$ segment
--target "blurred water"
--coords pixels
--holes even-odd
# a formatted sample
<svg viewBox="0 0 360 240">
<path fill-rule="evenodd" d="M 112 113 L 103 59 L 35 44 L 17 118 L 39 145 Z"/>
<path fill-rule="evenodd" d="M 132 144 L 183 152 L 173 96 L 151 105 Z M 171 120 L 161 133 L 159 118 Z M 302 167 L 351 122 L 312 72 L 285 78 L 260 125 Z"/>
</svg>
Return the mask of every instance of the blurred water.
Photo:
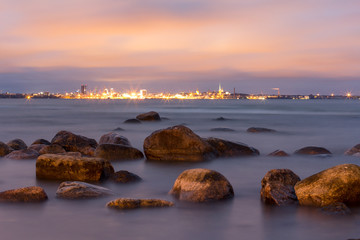
<svg viewBox="0 0 360 240">
<path fill-rule="evenodd" d="M 121 134 L 128 138 L 134 147 L 142 149 L 143 140 L 153 131 L 179 124 L 185 124 L 202 137 L 213 136 L 246 143 L 260 150 L 261 157 L 220 159 L 202 163 L 187 163 L 171 164 L 147 162 L 145 160 L 118 162 L 113 163 L 116 171 L 123 169 L 139 174 L 145 180 L 139 183 L 126 185 L 113 183 L 109 181 L 98 184 L 116 191 L 116 196 L 92 200 L 69 201 L 55 198 L 55 192 L 60 182 L 52 181 L 40 181 L 35 178 L 35 161 L 0 159 L 0 191 L 25 186 L 38 185 L 44 188 L 49 196 L 49 202 L 38 204 L 0 204 L 0 239 L 193 239 L 307 239 L 337 239 L 360 238 L 360 209 L 354 208 L 352 216 L 340 217 L 325 216 L 316 209 L 295 207 L 276 208 L 264 206 L 259 200 L 260 181 L 268 170 L 276 168 L 289 168 L 303 178 L 329 167 L 344 163 L 352 163 L 359 164 L 360 158 L 344 156 L 342 152 L 360 142 L 359 131 L 360 110 L 358 101 L 326 100 L 307 101 L 285 100 L 257 101 L 231 100 L 161 101 L 157 100 L 135 101 L 104 100 L 100 101 L 64 100 L 12 100 L 1 99 L 0 104 L 0 141 L 6 142 L 15 138 L 22 138 L 28 145 L 38 138 L 50 139 L 60 130 L 67 130 L 98 140 L 101 135 L 119 127 L 125 129 Z M 227 177 L 232 184 L 236 195 L 232 200 L 206 204 L 195 204 L 176 201 L 168 193 L 177 177 L 183 170 L 198 167 L 217 170 Z M 131 211 L 116 211 L 105 208 L 105 204 L 116 197 L 157 198 L 175 201 L 176 207 L 163 209 L 143 209 Z M 310 145 L 323 146 L 334 153 L 332 158 L 300 157 L 294 156 L 282 158 L 266 157 L 267 154 L 277 149 L 281 149 L 291 153 L 297 149 Z M 122 124 L 125 119 L 134 118 L 137 114 L 153 110 L 159 112 L 161 116 L 170 119 L 155 123 L 145 123 L 138 125 Z M 246 129 L 253 126 L 272 128 L 279 132 L 268 134 L 247 134 Z M 214 132 L 209 130 L 218 127 L 228 127 L 236 132 Z M 220 116 L 228 118 L 228 121 L 213 121 Z"/>
</svg>

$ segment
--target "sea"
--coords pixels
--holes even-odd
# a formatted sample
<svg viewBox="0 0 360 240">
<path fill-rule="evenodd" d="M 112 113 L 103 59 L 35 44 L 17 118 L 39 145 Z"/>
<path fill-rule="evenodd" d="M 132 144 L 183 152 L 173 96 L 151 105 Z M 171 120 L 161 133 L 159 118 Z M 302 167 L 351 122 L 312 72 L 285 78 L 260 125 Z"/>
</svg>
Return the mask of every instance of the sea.
<svg viewBox="0 0 360 240">
<path fill-rule="evenodd" d="M 0 240 L 20 239 L 85 240 L 97 239 L 170 240 L 192 239 L 205 240 L 213 239 L 276 240 L 282 239 L 303 240 L 343 240 L 360 238 L 360 208 L 351 207 L 352 214 L 345 216 L 337 216 L 327 215 L 315 208 L 292 206 L 281 207 L 264 205 L 260 199 L 261 180 L 269 170 L 283 168 L 291 169 L 302 179 L 333 166 L 346 163 L 360 164 L 360 157 L 345 156 L 344 152 L 360 142 L 360 100 L 178 100 L 77 100 L 55 99 L 0 99 L 0 141 L 7 142 L 16 138 L 22 139 L 29 145 L 35 140 L 41 138 L 51 140 L 58 131 L 66 130 L 97 140 L 103 135 L 118 128 L 124 129 L 117 132 L 129 139 L 134 147 L 143 150 L 143 140 L 154 131 L 181 124 L 190 128 L 201 137 L 215 137 L 247 144 L 259 150 L 261 155 L 254 157 L 221 158 L 199 163 L 177 163 L 151 162 L 144 160 L 112 161 L 115 171 L 126 170 L 139 175 L 144 181 L 130 184 L 121 184 L 110 181 L 101 182 L 95 184 L 111 189 L 116 195 L 96 199 L 82 200 L 66 200 L 56 198 L 56 191 L 61 181 L 48 181 L 35 179 L 35 160 L 12 160 L 0 157 L 0 191 L 29 186 L 40 186 L 44 188 L 49 198 L 47 202 L 19 204 L 0 203 Z M 192 168 L 203 168 L 215 170 L 224 175 L 233 186 L 235 195 L 233 199 L 208 203 L 192 203 L 179 201 L 168 194 L 180 172 Z M 106 203 L 119 197 L 126 198 L 156 198 L 173 201 L 176 206 L 169 208 L 140 209 L 122 211 L 106 208 Z M 293 155 L 293 152 L 305 146 L 317 146 L 324 147 L 333 153 L 331 157 L 307 157 Z M 140 124 L 125 124 L 124 121 L 147 111 L 156 111 L 165 119 L 159 122 L 148 122 Z M 245 131 L 250 127 L 262 127 L 274 129 L 276 133 L 249 133 Z M 278 149 L 283 150 L 292 155 L 287 157 L 271 157 L 266 155 Z M 213 128 L 231 128 L 232 132 L 212 131 Z M 220 117 L 226 118 L 226 121 L 215 121 Z"/>
</svg>

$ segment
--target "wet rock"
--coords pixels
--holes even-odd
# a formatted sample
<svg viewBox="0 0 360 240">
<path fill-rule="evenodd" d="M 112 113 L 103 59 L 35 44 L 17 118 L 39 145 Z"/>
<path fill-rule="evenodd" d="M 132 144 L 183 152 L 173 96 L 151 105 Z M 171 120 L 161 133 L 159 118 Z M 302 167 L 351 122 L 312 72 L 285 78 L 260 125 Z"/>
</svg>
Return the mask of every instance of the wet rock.
<svg viewBox="0 0 360 240">
<path fill-rule="evenodd" d="M 259 151 L 257 149 L 253 148 L 241 143 L 237 143 L 217 138 L 208 138 L 204 140 L 212 146 L 212 147 L 216 149 L 219 157 L 227 157 L 244 156 L 248 156 L 259 155 Z"/>
<path fill-rule="evenodd" d="M 141 121 L 159 121 L 161 120 L 160 116 L 157 112 L 151 111 L 146 113 L 140 114 L 135 118 Z"/>
<path fill-rule="evenodd" d="M 360 156 L 360 144 L 358 144 L 356 145 L 350 149 L 348 149 L 345 153 L 345 155 L 358 156 Z"/>
<path fill-rule="evenodd" d="M 5 158 L 17 160 L 26 159 L 36 159 L 39 155 L 40 154 L 36 151 L 31 149 L 23 149 L 21 150 L 17 150 L 12 152 L 5 156 L 7 157 Z"/>
<path fill-rule="evenodd" d="M 321 208 L 321 212 L 327 215 L 347 215 L 351 214 L 351 210 L 343 203 L 337 202 L 338 203 L 334 203 Z"/>
<path fill-rule="evenodd" d="M 96 140 L 92 139 L 66 131 L 59 131 L 54 137 L 51 142 L 51 144 L 56 144 L 61 146 L 68 152 L 79 152 L 85 155 L 92 156 L 94 155 L 95 149 L 97 146 L 97 144 Z"/>
<path fill-rule="evenodd" d="M 64 153 L 66 152 L 64 148 L 62 146 L 55 144 L 50 144 L 52 145 L 47 145 L 42 148 L 39 152 L 39 154 L 53 154 Z"/>
<path fill-rule="evenodd" d="M 18 150 L 27 149 L 27 146 L 23 140 L 19 139 L 16 139 L 9 141 L 7 144 L 9 147 L 15 150 Z"/>
<path fill-rule="evenodd" d="M 51 144 L 48 140 L 42 139 L 38 139 L 34 141 L 31 145 L 37 144 L 50 145 Z"/>
<path fill-rule="evenodd" d="M 145 208 L 164 207 L 170 207 L 174 205 L 172 202 L 158 199 L 136 199 L 120 198 L 107 203 L 107 205 L 106 206 L 110 208 L 119 209 L 126 209 Z"/>
<path fill-rule="evenodd" d="M 129 124 L 141 124 L 141 121 L 137 119 L 127 119 L 129 120 L 125 120 L 124 123 Z"/>
<path fill-rule="evenodd" d="M 339 202 L 349 205 L 355 204 L 359 205 L 360 201 L 360 167 L 354 164 L 342 164 L 325 170 L 309 177 L 299 182 L 295 186 L 295 191 L 299 201 L 300 205 L 322 207 Z"/>
<path fill-rule="evenodd" d="M 247 132 L 254 133 L 265 133 L 276 132 L 276 130 L 271 129 L 267 128 L 255 127 L 250 127 L 252 128 L 248 128 L 247 131 Z"/>
<path fill-rule="evenodd" d="M 99 141 L 99 145 L 104 144 L 119 144 L 129 146 L 131 146 L 131 144 L 129 140 L 125 137 L 113 132 L 111 132 L 102 136 Z"/>
<path fill-rule="evenodd" d="M 143 153 L 139 150 L 135 148 L 128 146 L 117 144 L 101 144 L 96 148 L 95 155 L 97 157 L 109 160 L 127 160 L 140 159 L 144 158 L 144 157 Z"/>
<path fill-rule="evenodd" d="M 279 150 L 275 150 L 275 151 L 267 155 L 269 156 L 282 157 L 288 156 L 290 155 L 285 152 L 286 151 Z"/>
<path fill-rule="evenodd" d="M 68 182 L 62 182 L 58 188 L 56 192 L 56 196 L 59 198 L 70 199 L 78 199 L 91 198 L 95 198 L 113 194 L 111 190 L 109 189 L 94 185 L 83 182 L 73 181 L 75 182 L 66 181 Z"/>
<path fill-rule="evenodd" d="M 42 144 L 32 144 L 32 145 L 27 148 L 33 150 L 34 150 L 38 152 L 40 152 L 40 150 L 44 147 L 48 145 Z"/>
<path fill-rule="evenodd" d="M 86 157 L 78 157 L 66 155 L 56 154 L 46 154 L 39 156 L 36 162 L 36 174 L 37 178 L 42 179 L 58 180 L 81 181 L 98 181 L 106 179 L 110 177 L 114 172 L 112 165 L 106 160 L 98 158 Z"/>
<path fill-rule="evenodd" d="M 215 157 L 216 153 L 213 147 L 197 135 L 190 129 L 184 126 L 180 125 L 160 130 L 154 132 L 149 136 L 145 139 L 143 147 L 144 148 L 144 152 L 148 160 L 173 161 L 203 161 Z"/>
<path fill-rule="evenodd" d="M 230 128 L 213 128 L 211 129 L 210 130 L 210 131 L 223 132 L 235 132 L 235 130 Z"/>
<path fill-rule="evenodd" d="M 9 190 L 2 192 L 0 192 L 0 201 L 3 202 L 39 202 L 44 201 L 48 199 L 47 195 L 44 190 L 40 187 L 34 186 L 30 186 L 32 187 L 28 187 L 22 188 Z"/>
<path fill-rule="evenodd" d="M 119 128 L 115 128 L 113 131 L 126 131 L 122 128 L 118 127 Z"/>
<path fill-rule="evenodd" d="M 231 120 L 223 117 L 220 117 L 213 120 L 218 121 L 222 121 Z"/>
<path fill-rule="evenodd" d="M 111 177 L 112 180 L 116 182 L 121 183 L 137 182 L 142 180 L 139 176 L 133 173 L 124 170 L 120 170 L 122 171 L 115 172 Z"/>
<path fill-rule="evenodd" d="M 274 169 L 269 171 L 268 171 L 264 177 L 261 182 L 261 199 L 264 203 L 274 205 L 280 205 L 278 206 L 293 204 L 299 203 L 295 194 L 294 185 L 301 180 L 295 173 L 288 169 Z"/>
<path fill-rule="evenodd" d="M 299 149 L 293 153 L 295 154 L 302 155 L 331 155 L 332 153 L 328 150 L 324 148 L 320 147 L 310 146 Z"/>
<path fill-rule="evenodd" d="M 4 143 L 2 142 L 0 142 L 0 157 L 2 157 L 10 153 L 11 151 L 10 147 Z"/>
<path fill-rule="evenodd" d="M 232 187 L 228 180 L 224 176 L 218 172 L 212 170 L 204 169 L 198 169 L 190 169 L 183 172 L 178 176 L 170 193 L 180 200 L 195 202 L 202 202 L 218 200 L 227 199 L 234 197 L 234 192 Z"/>
</svg>

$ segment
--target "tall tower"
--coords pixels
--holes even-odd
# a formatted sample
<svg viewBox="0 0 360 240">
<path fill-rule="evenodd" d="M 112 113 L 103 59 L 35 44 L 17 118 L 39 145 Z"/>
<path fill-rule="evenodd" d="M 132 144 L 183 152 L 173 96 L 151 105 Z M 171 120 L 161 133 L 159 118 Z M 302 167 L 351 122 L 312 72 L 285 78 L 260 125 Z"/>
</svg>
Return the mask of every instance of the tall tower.
<svg viewBox="0 0 360 240">
<path fill-rule="evenodd" d="M 82 95 L 86 95 L 86 91 L 87 85 L 83 85 L 85 84 L 81 85 L 81 93 Z"/>
<path fill-rule="evenodd" d="M 223 93 L 223 89 L 221 88 L 221 84 L 219 82 L 219 90 L 218 91 L 220 95 Z"/>
</svg>

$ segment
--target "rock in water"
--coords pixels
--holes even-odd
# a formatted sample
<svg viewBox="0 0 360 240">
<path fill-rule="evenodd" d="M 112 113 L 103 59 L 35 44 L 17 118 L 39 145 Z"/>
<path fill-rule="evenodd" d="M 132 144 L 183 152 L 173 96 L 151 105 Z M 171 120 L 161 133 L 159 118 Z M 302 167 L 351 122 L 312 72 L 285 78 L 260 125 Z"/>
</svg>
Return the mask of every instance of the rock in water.
<svg viewBox="0 0 360 240">
<path fill-rule="evenodd" d="M 275 150 L 275 151 L 267 155 L 269 156 L 282 157 L 288 156 L 290 155 L 285 152 L 286 151 L 279 150 Z"/>
<path fill-rule="evenodd" d="M 221 174 L 215 171 L 206 169 L 198 169 L 190 169 L 183 172 L 179 175 L 175 182 L 173 187 L 169 193 L 172 194 L 177 198 L 181 200 L 195 202 L 202 202 L 218 200 L 227 199 L 234 197 L 234 192 L 232 187 L 228 180 Z"/>
<path fill-rule="evenodd" d="M 350 149 L 345 152 L 345 155 L 349 155 L 354 156 L 352 155 L 359 156 L 360 156 L 360 144 L 358 144 L 356 145 Z"/>
<path fill-rule="evenodd" d="M 252 128 L 248 128 L 247 131 L 247 132 L 256 133 L 265 133 L 276 132 L 276 130 L 271 129 L 267 128 L 255 127 L 250 127 Z"/>
<path fill-rule="evenodd" d="M 111 195 L 113 194 L 111 190 L 109 189 L 98 186 L 91 184 L 76 181 L 72 182 L 66 181 L 68 182 L 62 182 L 58 188 L 56 192 L 56 196 L 60 198 L 69 199 L 78 199 L 91 198 L 95 198 L 107 195 Z"/>
<path fill-rule="evenodd" d="M 44 201 L 48 199 L 47 195 L 44 190 L 40 187 L 34 186 L 30 186 L 32 187 L 28 187 L 22 188 L 9 190 L 2 192 L 0 192 L 0 201 L 7 202 L 39 202 Z"/>
<path fill-rule="evenodd" d="M 111 176 L 111 179 L 116 182 L 120 183 L 137 182 L 142 180 L 139 176 L 133 173 L 123 170 L 122 170 L 115 173 Z"/>
<path fill-rule="evenodd" d="M 48 141 L 44 139 L 38 139 L 34 141 L 31 145 L 38 144 L 50 145 L 51 143 Z"/>
<path fill-rule="evenodd" d="M 39 155 L 40 154 L 36 151 L 31 149 L 21 149 L 23 150 L 19 150 L 13 151 L 7 155 L 6 154 L 6 158 L 11 159 L 21 160 L 22 159 L 36 159 Z"/>
<path fill-rule="evenodd" d="M 136 119 L 137 119 L 141 121 L 161 121 L 160 115 L 157 112 L 151 111 L 150 112 L 144 113 L 137 116 L 136 115 Z"/>
<path fill-rule="evenodd" d="M 141 121 L 137 119 L 128 119 L 124 121 L 124 123 L 129 124 L 141 124 Z"/>
<path fill-rule="evenodd" d="M 120 198 L 107 203 L 107 205 L 106 206 L 110 208 L 119 209 L 126 209 L 145 208 L 164 207 L 170 207 L 174 205 L 172 202 L 158 199 L 134 199 Z"/>
<path fill-rule="evenodd" d="M 156 131 L 146 138 L 144 142 L 144 152 L 148 160 L 173 161 L 202 161 L 210 159 L 216 157 L 216 152 L 214 148 L 209 144 L 197 135 L 190 129 L 184 126 L 180 125 Z"/>
<path fill-rule="evenodd" d="M 11 151 L 9 146 L 2 142 L 0 142 L 0 157 L 2 157 L 10 153 Z"/>
<path fill-rule="evenodd" d="M 335 203 L 328 205 L 322 208 L 321 207 L 321 212 L 327 215 L 346 215 L 351 214 L 351 210 L 343 203 Z"/>
<path fill-rule="evenodd" d="M 58 180 L 83 181 L 98 181 L 106 179 L 111 176 L 114 172 L 112 165 L 106 160 L 98 158 L 82 157 L 71 156 L 67 155 L 53 154 L 46 154 L 39 156 L 36 162 L 36 174 L 37 178 L 44 179 Z"/>
<path fill-rule="evenodd" d="M 18 150 L 27 149 L 27 146 L 23 140 L 19 139 L 16 139 L 9 141 L 7 144 L 9 147 L 15 150 Z"/>
<path fill-rule="evenodd" d="M 97 147 L 97 143 L 96 140 L 92 139 L 79 135 L 77 135 L 67 131 L 59 131 L 54 137 L 51 142 L 51 144 L 57 144 L 61 146 L 68 152 L 79 152 L 85 155 L 92 156 L 94 155 L 95 149 Z"/>
<path fill-rule="evenodd" d="M 111 132 L 102 136 L 99 141 L 99 145 L 104 144 L 119 144 L 127 146 L 131 146 L 130 141 L 125 137 L 113 132 Z"/>
<path fill-rule="evenodd" d="M 39 152 L 41 155 L 44 154 L 55 154 L 64 153 L 66 152 L 64 148 L 62 146 L 55 144 L 50 144 L 52 145 L 47 145 L 40 150 Z"/>
<path fill-rule="evenodd" d="M 210 130 L 210 131 L 221 132 L 235 132 L 235 130 L 230 128 L 213 128 L 211 129 Z"/>
<path fill-rule="evenodd" d="M 353 164 L 343 164 L 325 170 L 309 177 L 299 182 L 295 186 L 295 192 L 298 198 L 300 205 L 322 207 L 339 202 L 349 205 L 355 204 L 359 205 L 360 201 L 360 167 Z"/>
<path fill-rule="evenodd" d="M 328 150 L 324 148 L 320 147 L 310 146 L 299 149 L 293 153 L 295 154 L 302 155 L 331 155 L 332 153 Z"/>
<path fill-rule="evenodd" d="M 294 185 L 301 180 L 295 173 L 288 169 L 275 169 L 268 171 L 264 177 L 261 182 L 261 198 L 264 203 L 269 204 L 283 206 L 281 205 L 286 205 L 293 204 L 298 202 L 297 198 L 295 194 Z"/>
<path fill-rule="evenodd" d="M 49 145 L 41 144 L 32 144 L 32 145 L 27 148 L 33 150 L 34 150 L 38 152 L 39 153 L 42 148 L 46 146 L 47 146 Z"/>
<path fill-rule="evenodd" d="M 96 148 L 95 155 L 96 157 L 103 158 L 107 160 L 129 160 L 140 159 L 144 158 L 144 156 L 142 152 L 135 148 L 128 146 L 117 144 L 101 144 Z"/>
<path fill-rule="evenodd" d="M 211 145 L 211 146 L 217 150 L 219 158 L 220 157 L 227 157 L 244 156 L 248 156 L 259 155 L 259 151 L 257 149 L 253 148 L 241 143 L 237 143 L 217 138 L 208 138 L 204 140 Z"/>
</svg>

